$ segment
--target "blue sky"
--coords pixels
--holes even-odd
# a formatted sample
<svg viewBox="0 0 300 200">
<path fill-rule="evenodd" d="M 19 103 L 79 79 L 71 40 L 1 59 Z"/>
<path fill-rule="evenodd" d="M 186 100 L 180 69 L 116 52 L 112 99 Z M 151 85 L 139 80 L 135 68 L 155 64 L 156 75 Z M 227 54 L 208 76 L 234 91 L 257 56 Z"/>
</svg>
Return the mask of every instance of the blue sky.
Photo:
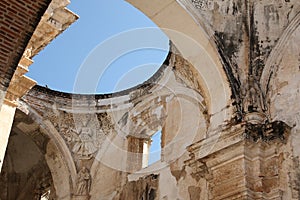
<svg viewBox="0 0 300 200">
<path fill-rule="evenodd" d="M 42 86 L 46 85 L 51 89 L 68 92 L 77 91 L 74 86 L 81 69 L 87 65 L 83 66 L 84 61 L 88 60 L 93 51 L 101 48 L 101 44 L 127 31 L 131 31 L 136 28 L 153 27 L 157 26 L 142 13 L 126 2 L 122 0 L 91 0 L 87 1 L 77 0 L 72 0 L 68 8 L 80 16 L 79 20 L 77 21 L 69 28 L 52 42 L 38 55 L 34 57 L 34 64 L 31 66 L 27 75 L 35 80 Z M 108 65 L 101 62 L 106 55 L 97 53 L 98 59 L 89 62 L 89 67 L 93 66 L 89 74 L 85 75 L 81 82 L 89 83 L 91 80 L 90 76 L 97 74 L 99 81 L 96 82 L 96 88 L 80 89 L 79 92 L 84 93 L 109 93 L 122 90 L 136 85 L 146 80 L 157 71 L 166 56 L 169 44 L 168 39 L 163 33 L 159 31 L 160 33 L 141 35 L 135 35 L 139 40 L 154 41 L 158 42 L 163 50 L 158 49 L 156 44 L 154 49 L 133 50 L 124 55 L 120 55 Z M 99 52 L 107 51 L 114 52 L 126 45 L 124 41 L 117 44 L 113 44 Z M 105 72 L 100 77 L 97 73 L 105 68 Z M 132 38 L 129 42 L 134 43 L 136 39 Z"/>
<path fill-rule="evenodd" d="M 47 86 L 52 89 L 67 92 L 94 93 L 109 93 L 129 88 L 143 82 L 152 76 L 158 69 L 165 59 L 168 52 L 169 42 L 167 37 L 158 29 L 147 29 L 141 32 L 139 28 L 152 27 L 156 27 L 156 25 L 139 11 L 123 0 L 91 0 L 87 1 L 79 0 L 73 0 L 68 8 L 80 16 L 79 20 L 74 23 L 63 33 L 59 36 L 34 58 L 34 64 L 30 66 L 28 76 L 37 81 L 39 85 Z M 151 147 L 149 161 L 150 164 L 156 161 L 160 158 L 160 131 L 152 137 L 153 141 Z M 104 61 L 107 57 L 115 53 L 115 58 L 108 65 Z M 118 54 L 118 51 L 123 48 L 131 50 L 125 54 Z M 84 87 L 74 88 L 75 83 Z M 89 69 L 88 73 L 83 73 L 85 69 Z M 138 27 L 139 31 L 132 31 Z M 84 83 L 90 83 L 92 80 L 92 84 L 87 85 Z M 100 76 L 99 73 L 102 70 L 104 70 Z M 144 48 L 151 46 L 155 48 Z M 100 79 L 95 84 L 94 81 Z"/>
<path fill-rule="evenodd" d="M 149 161 L 149 165 L 156 162 L 156 161 L 160 160 L 161 156 L 160 157 L 161 151 L 161 131 L 159 131 L 153 135 L 151 139 L 152 139 L 152 142 L 150 148 Z"/>
</svg>

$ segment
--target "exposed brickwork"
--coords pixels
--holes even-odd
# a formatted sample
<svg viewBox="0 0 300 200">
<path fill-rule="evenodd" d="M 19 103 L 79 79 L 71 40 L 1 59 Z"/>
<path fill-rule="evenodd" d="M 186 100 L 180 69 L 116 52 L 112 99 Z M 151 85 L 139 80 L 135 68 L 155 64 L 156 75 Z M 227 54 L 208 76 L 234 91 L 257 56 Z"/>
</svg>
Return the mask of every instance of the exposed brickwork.
<svg viewBox="0 0 300 200">
<path fill-rule="evenodd" d="M 7 88 L 14 72 L 21 57 L 31 37 L 43 14 L 47 8 L 51 1 L 52 0 L 39 0 L 35 1 L 27 0 L 1 0 L 0 3 L 0 90 L 5 91 Z"/>
</svg>

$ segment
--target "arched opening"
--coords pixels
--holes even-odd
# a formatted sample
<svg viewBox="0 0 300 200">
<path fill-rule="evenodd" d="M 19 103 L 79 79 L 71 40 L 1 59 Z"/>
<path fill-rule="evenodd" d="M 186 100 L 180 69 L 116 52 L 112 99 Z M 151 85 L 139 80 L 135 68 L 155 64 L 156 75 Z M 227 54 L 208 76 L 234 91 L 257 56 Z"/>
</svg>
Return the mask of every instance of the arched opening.
<svg viewBox="0 0 300 200">
<path fill-rule="evenodd" d="M 70 198 L 72 187 L 72 178 L 70 174 L 70 169 L 67 167 L 66 160 L 58 148 L 55 141 L 51 138 L 49 133 L 44 127 L 37 123 L 38 120 L 34 120 L 28 115 L 17 109 L 15 116 L 4 161 L 4 164 L 1 173 L 0 199 L 44 199 L 57 199 Z"/>
<path fill-rule="evenodd" d="M 160 160 L 161 160 L 161 135 L 162 135 L 161 131 L 157 131 L 151 138 L 151 142 L 149 150 L 149 154 L 148 165 L 150 165 Z"/>
<path fill-rule="evenodd" d="M 145 168 L 161 160 L 161 131 L 162 130 L 158 131 L 151 136 L 149 140 L 144 140 L 143 145 L 143 153 L 142 164 L 142 168 Z"/>
<path fill-rule="evenodd" d="M 224 108 L 230 108 L 230 103 L 231 89 L 218 52 L 215 46 L 216 46 L 206 31 L 201 25 L 201 22 L 197 21 L 197 18 L 190 13 L 179 1 L 171 0 L 162 2 L 141 0 L 126 0 L 146 15 L 164 31 L 174 45 L 179 51 L 183 58 L 190 62 L 192 66 L 194 66 L 199 75 L 199 80 L 208 108 L 208 113 L 212 115 L 210 120 L 212 126 L 222 123 L 231 116 L 231 110 Z"/>
<path fill-rule="evenodd" d="M 39 200 L 46 197 L 50 199 L 56 198 L 56 192 L 53 183 L 52 175 L 46 160 L 45 156 L 49 139 L 46 135 L 41 132 L 39 126 L 27 117 L 21 111 L 17 111 L 15 116 L 14 123 L 12 128 L 1 174 L 1 181 L 0 194 L 1 194 L 0 198 L 9 200 L 16 199 L 34 199 Z"/>
</svg>

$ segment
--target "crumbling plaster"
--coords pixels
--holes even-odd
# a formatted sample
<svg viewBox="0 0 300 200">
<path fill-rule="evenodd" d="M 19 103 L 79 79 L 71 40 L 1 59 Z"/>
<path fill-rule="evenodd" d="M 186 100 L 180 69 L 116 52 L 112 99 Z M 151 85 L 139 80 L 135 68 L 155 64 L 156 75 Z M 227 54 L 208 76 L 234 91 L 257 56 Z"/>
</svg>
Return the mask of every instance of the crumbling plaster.
<svg viewBox="0 0 300 200">
<path fill-rule="evenodd" d="M 299 118 L 299 96 L 300 80 L 299 75 L 300 55 L 299 50 L 300 38 L 299 19 L 300 6 L 297 0 L 258 1 L 254 0 L 246 1 L 169 0 L 165 1 L 129 0 L 130 3 L 142 11 L 160 27 L 169 37 L 172 42 L 169 54 L 164 64 L 154 76 L 144 83 L 128 90 L 112 94 L 92 95 L 68 94 L 36 86 L 19 101 L 19 108 L 32 120 L 47 139 L 46 148 L 41 148 L 51 173 L 57 199 L 165 199 L 189 199 L 193 200 L 212 199 L 299 199 Z M 161 160 L 143 169 L 143 145 L 145 141 L 149 142 L 152 135 L 162 128 L 161 148 L 162 146 Z M 26 125 L 20 121 L 16 127 L 26 133 Z M 29 136 L 34 140 L 34 135 Z"/>
</svg>

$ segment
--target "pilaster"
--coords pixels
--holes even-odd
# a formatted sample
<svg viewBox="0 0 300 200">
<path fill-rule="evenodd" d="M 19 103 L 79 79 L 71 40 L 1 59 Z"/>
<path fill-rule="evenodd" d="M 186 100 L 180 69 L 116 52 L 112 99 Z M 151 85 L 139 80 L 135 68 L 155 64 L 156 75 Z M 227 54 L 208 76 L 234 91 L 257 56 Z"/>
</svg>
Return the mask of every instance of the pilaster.
<svg viewBox="0 0 300 200">
<path fill-rule="evenodd" d="M 0 172 L 2 167 L 2 166 L 10 133 L 13 122 L 16 109 L 18 105 L 18 100 L 32 88 L 36 83 L 36 82 L 29 78 L 23 75 L 28 71 L 27 68 L 33 62 L 28 58 L 23 56 L 16 70 L 8 88 L 4 101 L 0 109 Z"/>
<path fill-rule="evenodd" d="M 2 167 L 8 141 L 13 121 L 16 108 L 15 104 L 11 103 L 10 101 L 4 100 L 4 101 L 1 107 L 0 114 L 0 172 Z"/>
<path fill-rule="evenodd" d="M 132 136 L 128 136 L 127 139 L 128 143 L 127 160 L 127 168 L 128 172 L 135 172 L 143 168 L 143 154 L 145 139 L 141 138 L 137 138 Z"/>
<path fill-rule="evenodd" d="M 205 179 L 208 185 L 208 199 L 220 200 L 221 199 L 282 199 L 284 190 L 283 185 L 288 185 L 287 179 L 288 175 L 281 172 L 283 168 L 284 157 L 286 149 L 285 147 L 288 135 L 289 128 L 285 126 L 283 122 L 274 122 L 260 125 L 243 123 L 226 128 L 221 129 L 216 131 L 206 138 L 189 146 L 190 158 L 184 162 L 193 169 L 192 175 L 196 180 Z M 251 126 L 259 127 L 261 129 L 251 129 Z M 252 136 L 256 133 L 255 137 Z"/>
</svg>

